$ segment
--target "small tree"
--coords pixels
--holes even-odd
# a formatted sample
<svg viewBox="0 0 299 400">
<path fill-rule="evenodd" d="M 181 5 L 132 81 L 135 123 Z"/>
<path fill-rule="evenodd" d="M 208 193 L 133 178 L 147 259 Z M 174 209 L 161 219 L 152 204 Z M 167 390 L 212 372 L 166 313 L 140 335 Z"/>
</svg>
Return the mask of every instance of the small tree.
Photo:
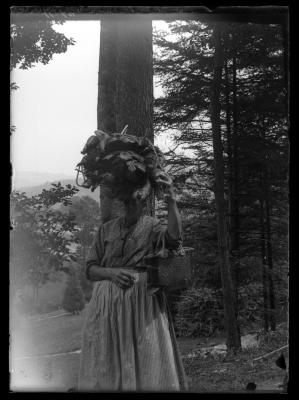
<svg viewBox="0 0 299 400">
<path fill-rule="evenodd" d="M 74 257 L 77 261 L 74 265 L 77 269 L 79 281 L 85 297 L 85 301 L 89 301 L 91 297 L 93 288 L 93 283 L 86 278 L 85 271 L 85 264 L 88 252 L 92 242 L 95 233 L 100 223 L 100 210 L 99 203 L 87 195 L 82 197 L 73 197 L 72 200 L 71 205 L 67 207 L 70 213 L 74 216 L 77 227 L 77 229 L 74 233 L 74 239 L 77 245 Z"/>
<path fill-rule="evenodd" d="M 70 269 L 69 276 L 65 290 L 63 299 L 62 306 L 66 311 L 73 313 L 78 313 L 83 310 L 85 305 L 84 296 L 83 292 L 78 279 L 77 275 L 75 271 Z"/>
<path fill-rule="evenodd" d="M 12 299 L 17 289 L 23 288 L 24 284 L 29 283 L 34 290 L 35 303 L 37 300 L 38 290 L 41 285 L 47 282 L 52 271 L 64 270 L 63 266 L 65 261 L 69 261 L 71 254 L 69 246 L 70 241 L 69 237 L 75 232 L 75 224 L 73 216 L 65 215 L 54 210 L 53 206 L 61 202 L 64 206 L 68 205 L 72 196 L 79 190 L 69 184 L 64 187 L 59 183 L 57 184 L 52 184 L 52 188 L 48 190 L 44 190 L 39 194 L 35 196 L 29 197 L 24 193 L 20 193 L 16 191 L 12 192 L 11 197 L 11 205 L 12 229 L 10 235 L 10 282 Z"/>
</svg>

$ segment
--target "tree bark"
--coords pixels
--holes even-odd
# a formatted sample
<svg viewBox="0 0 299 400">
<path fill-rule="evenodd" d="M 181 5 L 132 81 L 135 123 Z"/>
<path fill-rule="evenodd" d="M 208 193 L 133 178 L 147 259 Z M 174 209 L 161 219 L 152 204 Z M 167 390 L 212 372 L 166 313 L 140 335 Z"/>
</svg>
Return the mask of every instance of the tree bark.
<svg viewBox="0 0 299 400">
<path fill-rule="evenodd" d="M 225 77 L 225 96 L 226 118 L 227 145 L 228 161 L 228 188 L 229 196 L 228 194 L 229 220 L 229 229 L 228 233 L 230 258 L 232 265 L 232 275 L 235 292 L 236 314 L 236 318 L 238 315 L 238 284 L 239 256 L 239 234 L 238 215 L 239 209 L 238 204 L 235 199 L 237 194 L 236 193 L 235 179 L 236 177 L 235 169 L 237 166 L 234 161 L 233 152 L 233 144 L 235 144 L 232 139 L 231 118 L 232 117 L 230 99 L 230 88 L 229 71 L 227 59 L 226 59 L 224 67 Z M 235 118 L 235 113 L 232 114 Z M 236 203 L 237 205 L 237 211 L 236 208 Z M 235 104 L 233 104 L 234 108 Z"/>
<path fill-rule="evenodd" d="M 98 128 L 108 133 L 121 132 L 126 125 L 128 125 L 127 134 L 148 138 L 153 142 L 154 137 L 153 132 L 153 68 L 152 45 L 152 20 L 141 20 L 136 17 L 123 17 L 113 20 L 101 20 L 101 27 L 99 71 L 98 92 Z M 121 202 L 110 198 L 110 193 L 107 188 L 101 187 L 100 192 L 101 210 L 103 222 L 122 214 L 124 210 Z M 153 195 L 149 200 L 147 206 L 147 214 L 153 214 Z"/>
<path fill-rule="evenodd" d="M 289 20 L 285 21 L 281 26 L 281 30 L 283 41 L 284 66 L 284 78 L 286 94 L 285 97 L 285 112 L 288 119 L 289 117 L 289 83 L 290 85 L 289 78 L 289 73 L 290 75 L 289 66 Z"/>
<path fill-rule="evenodd" d="M 231 115 L 230 92 L 230 82 L 229 77 L 228 60 L 226 60 L 224 68 L 225 68 L 225 94 L 226 116 L 226 131 L 227 143 L 228 165 L 228 172 L 229 194 L 229 217 L 230 235 L 231 237 L 233 230 L 234 223 L 233 214 L 233 166 L 232 149 L 232 145 L 231 122 Z M 230 236 L 230 248 L 231 248 L 231 242 L 233 241 Z"/>
<path fill-rule="evenodd" d="M 212 128 L 214 157 L 214 168 L 215 182 L 214 187 L 217 217 L 217 229 L 219 256 L 223 296 L 227 335 L 227 346 L 229 351 L 237 351 L 241 349 L 241 345 L 240 334 L 236 316 L 236 306 L 229 254 L 228 241 L 228 236 L 226 220 L 227 213 L 224 192 L 224 170 L 223 147 L 221 137 L 221 133 L 220 114 L 221 108 L 219 100 L 223 65 L 223 57 L 221 39 L 221 25 L 219 23 L 214 25 L 213 36 L 215 50 L 214 59 L 214 75 L 211 87 L 211 99 L 210 108 Z"/>
<path fill-rule="evenodd" d="M 268 157 L 266 151 L 266 136 L 265 119 L 263 115 L 262 122 L 262 135 L 264 151 L 265 156 L 263 166 L 263 174 L 265 207 L 266 225 L 265 229 L 266 233 L 266 252 L 267 274 L 268 281 L 269 299 L 269 313 L 270 327 L 272 331 L 276 330 L 276 319 L 275 294 L 273 276 L 273 268 L 272 245 L 271 222 L 270 185 L 268 177 L 268 170 L 267 161 Z"/>
<path fill-rule="evenodd" d="M 239 233 L 240 229 L 239 212 L 238 185 L 239 180 L 238 145 L 238 131 L 237 88 L 237 79 L 236 74 L 237 68 L 236 61 L 236 57 L 234 54 L 232 63 L 233 71 L 233 80 L 232 84 L 233 104 L 233 133 L 232 137 L 233 167 L 233 174 L 232 207 L 233 229 L 231 246 L 231 250 L 234 257 L 234 269 L 233 274 L 235 286 L 237 289 L 239 278 Z"/>
<path fill-rule="evenodd" d="M 269 197 L 267 194 L 265 203 L 266 209 L 266 227 L 267 247 L 266 245 L 267 253 L 267 262 L 269 273 L 268 271 L 269 291 L 269 295 L 270 315 L 270 327 L 272 331 L 276 331 L 276 317 L 275 296 L 273 276 L 273 267 L 272 246 L 271 227 L 270 210 L 270 206 Z M 268 187 L 266 187 L 266 191 L 268 192 Z"/>
<path fill-rule="evenodd" d="M 266 256 L 265 235 L 265 224 L 264 219 L 265 221 L 264 212 L 264 200 L 260 198 L 260 219 L 261 241 L 261 248 L 262 270 L 263 293 L 263 309 L 264 329 L 267 333 L 269 329 L 269 305 L 268 276 Z M 261 185 L 263 185 L 263 180 L 261 180 Z"/>
</svg>

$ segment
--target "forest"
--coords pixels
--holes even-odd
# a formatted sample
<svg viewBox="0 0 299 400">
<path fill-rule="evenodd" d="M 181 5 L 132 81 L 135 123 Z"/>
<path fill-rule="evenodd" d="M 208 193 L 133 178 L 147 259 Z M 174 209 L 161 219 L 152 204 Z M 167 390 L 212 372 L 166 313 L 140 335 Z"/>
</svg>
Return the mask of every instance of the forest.
<svg viewBox="0 0 299 400">
<path fill-rule="evenodd" d="M 211 26 L 196 21 L 189 23 L 170 23 L 171 41 L 163 33 L 155 32 L 155 43 L 157 50 L 155 72 L 159 78 L 165 93 L 164 97 L 156 99 L 155 127 L 157 133 L 171 130 L 176 149 L 184 149 L 180 154 L 177 150 L 167 153 L 168 164 L 177 184 L 180 208 L 184 216 L 185 243 L 194 248 L 194 287 L 181 300 L 178 310 L 180 329 L 191 334 L 202 333 L 192 308 L 192 302 L 197 303 L 200 298 L 212 298 L 214 303 L 209 306 L 218 309 L 214 318 L 206 309 L 208 321 L 203 330 L 220 329 L 221 321 L 218 301 L 222 285 L 220 265 L 225 257 L 229 264 L 236 296 L 239 324 L 259 323 L 263 325 L 265 330 L 275 330 L 276 322 L 287 318 L 288 288 L 288 103 L 282 27 L 275 25 L 237 24 L 224 24 L 216 38 Z M 216 114 L 211 99 L 211 90 L 215 89 L 215 83 L 218 87 Z M 218 123 L 219 141 L 216 149 L 212 123 Z M 221 253 L 217 243 L 218 236 L 223 235 L 223 247 L 228 254 Z M 214 57 L 217 53 L 220 70 L 217 83 Z M 219 217 L 223 217 L 224 225 L 219 232 Z M 195 320 L 184 321 L 188 312 Z M 222 174 L 220 187 L 216 173 Z M 219 206 L 216 190 L 221 198 Z M 220 159 L 216 162 L 216 151 Z"/>
<path fill-rule="evenodd" d="M 118 49 L 111 44 L 122 30 L 120 23 L 103 20 L 101 24 L 101 35 L 98 114 L 98 128 L 108 132 L 120 132 L 127 121 L 131 130 L 154 140 L 165 136 L 171 145 L 164 153 L 168 172 L 173 179 L 183 223 L 184 246 L 191 248 L 192 284 L 186 289 L 167 292 L 177 336 L 181 338 L 207 338 L 225 334 L 227 348 L 236 354 L 241 350 L 241 336 L 249 332 L 259 332 L 266 337 L 278 331 L 284 338 L 276 347 L 284 345 L 288 337 L 289 267 L 288 261 L 289 181 L 289 89 L 287 36 L 283 25 L 274 23 L 211 22 L 190 19 L 167 22 L 167 29 L 152 29 L 151 21 L 142 22 L 119 36 Z M 58 273 L 64 271 L 69 278 L 63 307 L 73 313 L 82 310 L 91 297 L 92 286 L 83 273 L 85 258 L 95 232 L 100 223 L 112 217 L 117 206 L 108 203 L 104 188 L 100 195 L 100 205 L 91 198 L 76 196 L 78 189 L 71 185 L 64 187 L 59 183 L 32 198 L 14 190 L 11 195 L 12 215 L 10 273 L 11 299 L 26 282 L 34 287 L 34 298 L 23 304 L 23 312 L 33 314 L 39 287 L 50 279 L 59 279 Z M 55 34 L 56 46 L 52 47 L 53 40 L 43 39 L 44 31 L 38 29 L 27 44 L 34 50 L 20 54 L 26 47 L 22 46 L 22 29 L 13 25 L 12 67 L 31 68 L 34 62 L 49 62 L 55 52 L 64 52 L 75 43 Z M 167 205 L 161 200 L 152 201 L 150 212 L 164 221 Z M 153 99 L 153 80 L 159 84 L 162 94 Z M 35 46 L 39 39 L 44 40 L 44 48 L 42 52 Z M 117 62 L 112 66 L 113 51 L 118 53 Z M 115 98 L 114 107 L 106 107 L 110 98 Z M 47 38 L 54 33 L 49 22 Z M 133 100 L 123 93 L 136 93 Z M 17 90 L 17 83 L 11 83 L 11 90 Z"/>
</svg>

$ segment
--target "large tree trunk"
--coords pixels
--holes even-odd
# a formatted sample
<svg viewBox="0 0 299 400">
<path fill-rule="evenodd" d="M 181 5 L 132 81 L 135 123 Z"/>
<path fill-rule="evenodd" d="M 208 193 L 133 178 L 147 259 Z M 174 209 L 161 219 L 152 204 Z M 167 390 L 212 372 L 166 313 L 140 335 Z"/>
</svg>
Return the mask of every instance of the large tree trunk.
<svg viewBox="0 0 299 400">
<path fill-rule="evenodd" d="M 238 148 L 239 144 L 238 131 L 238 115 L 237 92 L 237 79 L 236 74 L 237 68 L 236 61 L 236 57 L 234 54 L 232 66 L 233 70 L 233 83 L 232 87 L 233 101 L 233 130 L 232 141 L 233 163 L 233 179 L 232 204 L 233 226 L 233 230 L 231 246 L 231 250 L 234 257 L 234 271 L 233 275 L 236 288 L 238 287 L 239 275 L 239 233 L 240 229 L 239 212 L 239 204 L 238 191 L 239 175 Z"/>
<path fill-rule="evenodd" d="M 236 196 L 234 178 L 235 180 L 235 170 L 236 164 L 234 163 L 233 152 L 231 121 L 230 87 L 228 64 L 227 59 L 224 66 L 225 76 L 225 96 L 226 118 L 227 147 L 228 159 L 228 190 L 229 194 L 228 198 L 229 216 L 229 248 L 232 264 L 233 262 L 232 275 L 234 283 L 236 307 L 236 312 L 238 315 L 238 280 L 239 258 L 238 249 L 239 251 L 239 240 L 238 242 L 239 232 L 238 225 L 235 220 L 238 220 L 238 215 L 236 218 L 235 197 Z"/>
<path fill-rule="evenodd" d="M 141 17 L 122 17 L 111 20 L 101 20 L 100 50 L 98 90 L 98 128 L 110 133 L 122 131 L 124 127 L 128 125 L 127 133 L 137 136 L 144 136 L 153 141 L 153 72 L 152 49 L 152 21 Z M 101 186 L 100 192 L 102 220 L 104 222 L 123 213 L 123 205 L 116 200 L 111 200 L 108 189 Z M 147 213 L 153 214 L 153 196 L 147 204 Z"/>
<path fill-rule="evenodd" d="M 214 59 L 214 73 L 213 82 L 211 88 L 211 102 L 210 107 L 212 128 L 214 157 L 215 190 L 215 198 L 217 214 L 217 227 L 218 245 L 223 295 L 225 316 L 226 320 L 227 340 L 227 346 L 229 350 L 238 351 L 241 347 L 240 333 L 237 322 L 236 313 L 236 306 L 229 254 L 227 225 L 226 220 L 227 213 L 224 195 L 224 170 L 223 147 L 221 137 L 220 112 L 221 110 L 219 96 L 220 98 L 220 92 L 223 62 L 222 46 L 221 41 L 221 25 L 216 23 L 214 26 L 214 30 L 213 34 L 215 50 Z"/>
<path fill-rule="evenodd" d="M 229 223 L 230 245 L 230 250 L 231 248 L 232 239 L 234 223 L 233 208 L 233 167 L 232 148 L 232 144 L 231 121 L 231 115 L 230 92 L 230 85 L 228 63 L 227 59 L 224 66 L 225 74 L 225 90 L 226 124 L 226 134 L 227 144 L 228 166 L 228 181 L 229 203 Z"/>
<path fill-rule="evenodd" d="M 263 115 L 262 120 L 262 135 L 265 158 L 263 165 L 263 178 L 265 213 L 266 220 L 265 221 L 266 243 L 266 251 L 267 273 L 268 282 L 269 298 L 269 313 L 270 327 L 273 332 L 276 328 L 276 323 L 275 296 L 273 276 L 273 268 L 272 245 L 271 222 L 271 201 L 270 184 L 268 176 L 268 167 L 267 163 L 268 157 L 266 153 L 266 134 L 265 119 Z"/>
<path fill-rule="evenodd" d="M 270 316 L 270 327 L 272 331 L 276 331 L 276 317 L 275 296 L 273 276 L 273 267 L 272 246 L 271 227 L 270 210 L 270 206 L 269 197 L 267 194 L 265 203 L 266 209 L 266 227 L 267 247 L 266 245 L 267 253 L 267 262 L 268 268 L 269 294 Z M 266 192 L 268 192 L 268 185 L 266 188 Z M 267 181 L 266 185 L 269 183 Z"/>
<path fill-rule="evenodd" d="M 260 221 L 261 243 L 261 248 L 262 270 L 263 293 L 263 309 L 264 329 L 267 333 L 269 329 L 269 302 L 268 279 L 268 274 L 266 256 L 265 233 L 264 200 L 260 198 Z M 263 184 L 263 180 L 261 180 L 261 184 Z"/>
<path fill-rule="evenodd" d="M 289 73 L 290 75 L 289 66 L 289 21 L 288 19 L 285 23 L 281 25 L 282 34 L 283 42 L 284 65 L 284 78 L 286 94 L 285 97 L 285 113 L 287 118 L 289 118 Z"/>
</svg>

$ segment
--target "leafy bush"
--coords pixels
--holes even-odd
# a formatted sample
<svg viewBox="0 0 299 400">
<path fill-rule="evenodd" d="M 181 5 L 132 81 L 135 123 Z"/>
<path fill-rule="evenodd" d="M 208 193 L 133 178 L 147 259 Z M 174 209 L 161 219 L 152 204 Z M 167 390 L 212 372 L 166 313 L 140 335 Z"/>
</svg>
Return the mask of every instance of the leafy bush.
<svg viewBox="0 0 299 400">
<path fill-rule="evenodd" d="M 259 331 L 257 336 L 260 348 L 265 348 L 265 352 L 266 351 L 270 349 L 276 349 L 288 344 L 289 336 L 288 324 L 284 322 L 278 325 L 277 326 L 275 331 L 272 331 L 266 332 L 263 330 Z"/>
<path fill-rule="evenodd" d="M 241 327 L 247 326 L 252 323 L 258 323 L 262 321 L 263 317 L 263 289 L 262 284 L 254 282 L 238 288 L 238 320 Z"/>
<path fill-rule="evenodd" d="M 81 311 L 84 308 L 85 304 L 84 295 L 79 283 L 77 276 L 73 271 L 72 273 L 70 273 L 66 288 L 65 287 L 63 302 L 62 301 L 62 306 L 66 311 L 74 313 Z"/>
<path fill-rule="evenodd" d="M 200 288 L 191 288 L 183 292 L 178 299 L 176 304 L 175 327 L 176 331 L 179 336 L 191 337 L 200 336 L 209 336 L 224 329 L 225 325 L 222 292 L 220 289 L 202 287 Z M 258 283 L 251 283 L 238 288 L 238 320 L 241 328 L 247 327 L 254 323 L 260 323 L 263 316 L 263 308 L 262 285 Z"/>
<path fill-rule="evenodd" d="M 260 257 L 252 256 L 245 256 L 240 258 L 239 263 L 239 268 L 238 277 L 239 283 L 241 286 L 246 285 L 253 282 L 261 282 L 262 278 L 262 272 L 263 268 Z"/>
<path fill-rule="evenodd" d="M 179 336 L 209 336 L 218 331 L 222 330 L 224 327 L 223 309 L 221 299 L 221 293 L 219 290 L 208 288 L 191 288 L 182 293 L 177 304 L 177 311 L 175 319 L 175 326 Z"/>
<path fill-rule="evenodd" d="M 170 289 L 166 288 L 164 289 L 164 293 L 165 293 L 167 298 L 167 302 L 169 307 L 172 318 L 174 319 L 177 313 L 177 304 L 179 300 L 181 295 L 184 291 L 185 289 L 174 289 L 168 290 Z"/>
<path fill-rule="evenodd" d="M 286 321 L 288 318 L 289 296 L 289 263 L 282 263 L 278 266 L 280 270 L 274 279 L 275 289 L 276 310 L 277 320 L 280 321 Z"/>
</svg>

